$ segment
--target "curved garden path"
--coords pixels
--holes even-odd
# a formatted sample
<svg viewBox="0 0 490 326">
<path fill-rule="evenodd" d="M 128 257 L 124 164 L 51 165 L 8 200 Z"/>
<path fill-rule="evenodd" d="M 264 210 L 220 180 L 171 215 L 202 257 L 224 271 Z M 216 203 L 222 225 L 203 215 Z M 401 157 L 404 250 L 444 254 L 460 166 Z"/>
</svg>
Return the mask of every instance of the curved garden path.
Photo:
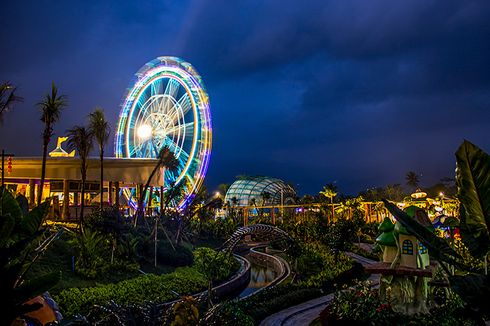
<svg viewBox="0 0 490 326">
<path fill-rule="evenodd" d="M 320 313 L 334 297 L 333 293 L 314 299 L 292 307 L 285 309 L 266 318 L 259 324 L 262 326 L 278 326 L 309 325 L 312 321 L 318 317 Z M 375 261 L 366 258 L 353 253 L 346 253 L 364 266 L 375 263 Z M 371 275 L 368 280 L 372 282 L 375 287 L 378 283 L 379 275 Z"/>
</svg>

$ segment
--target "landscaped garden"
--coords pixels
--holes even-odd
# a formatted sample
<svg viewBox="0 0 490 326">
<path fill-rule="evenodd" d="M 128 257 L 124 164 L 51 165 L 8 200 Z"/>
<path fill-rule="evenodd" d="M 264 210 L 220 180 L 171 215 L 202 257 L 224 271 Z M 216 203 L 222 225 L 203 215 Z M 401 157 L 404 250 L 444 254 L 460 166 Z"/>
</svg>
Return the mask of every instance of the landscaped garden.
<svg viewBox="0 0 490 326">
<path fill-rule="evenodd" d="M 295 193 L 291 186 L 278 179 L 244 176 L 238 178 L 236 188 L 243 192 L 243 185 L 274 185 L 279 191 L 248 195 L 246 205 L 239 205 L 241 199 L 228 195 L 233 192 L 226 184 L 220 187 L 227 196 L 210 195 L 203 186 L 188 203 L 184 186 L 172 184 L 165 193 L 160 189 L 158 211 L 152 205 L 157 189 L 150 184 L 160 169 L 177 170 L 179 163 L 169 147 L 163 146 L 159 151 L 146 183 L 124 198 L 137 200 L 123 210 L 118 204 L 111 206 L 101 202 L 84 215 L 85 199 L 80 203 L 81 213 L 71 221 L 52 217 L 57 195 L 42 201 L 42 192 L 37 199 L 37 204 L 30 207 L 26 197 L 11 183 L 0 188 L 0 311 L 2 326 L 24 321 L 40 324 L 57 321 L 67 324 L 126 325 L 130 324 L 189 325 L 257 325 L 270 316 L 287 308 L 330 294 L 335 294 L 313 323 L 327 325 L 359 325 L 454 324 L 479 325 L 489 318 L 490 283 L 488 275 L 490 184 L 490 157 L 476 146 L 465 141 L 456 153 L 457 168 L 456 185 L 442 183 L 421 191 L 416 173 L 408 172 L 407 184 L 414 193 L 406 194 L 400 185 L 372 188 L 355 197 L 342 195 L 334 184 L 328 184 L 318 194 L 294 198 Z M 248 284 L 241 283 L 250 272 L 246 260 L 233 256 L 234 252 L 245 254 L 255 245 L 276 256 L 286 274 L 270 282 L 264 282 L 259 290 L 245 297 L 238 295 Z M 99 190 L 103 195 L 103 145 L 107 137 L 103 113 L 95 110 L 89 128 L 77 127 L 70 130 L 69 144 L 80 153 L 81 191 L 84 198 L 88 154 L 92 145 L 86 141 L 92 137 L 98 142 L 101 168 Z M 41 105 L 45 110 L 56 99 L 59 107 L 65 105 L 53 84 L 52 93 Z M 47 124 L 46 143 L 52 135 L 52 127 Z M 178 209 L 179 199 L 187 203 L 185 209 Z M 284 195 L 295 204 L 284 205 Z"/>
</svg>

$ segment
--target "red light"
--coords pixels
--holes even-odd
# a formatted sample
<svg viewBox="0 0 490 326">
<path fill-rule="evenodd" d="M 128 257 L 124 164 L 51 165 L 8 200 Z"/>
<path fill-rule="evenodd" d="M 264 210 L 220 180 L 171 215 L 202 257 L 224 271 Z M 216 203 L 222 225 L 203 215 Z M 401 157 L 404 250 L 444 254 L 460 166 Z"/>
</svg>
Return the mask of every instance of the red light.
<svg viewBox="0 0 490 326">
<path fill-rule="evenodd" d="M 7 160 L 7 172 L 9 175 L 12 171 L 12 157 L 8 157 Z"/>
</svg>

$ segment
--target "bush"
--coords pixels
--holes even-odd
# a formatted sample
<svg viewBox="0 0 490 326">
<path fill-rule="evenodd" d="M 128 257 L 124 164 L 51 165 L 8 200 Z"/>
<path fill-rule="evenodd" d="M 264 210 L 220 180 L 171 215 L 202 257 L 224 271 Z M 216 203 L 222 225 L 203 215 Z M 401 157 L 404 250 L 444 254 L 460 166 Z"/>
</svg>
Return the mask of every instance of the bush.
<svg viewBox="0 0 490 326">
<path fill-rule="evenodd" d="M 214 311 L 212 315 L 205 319 L 205 325 L 213 326 L 217 325 L 222 326 L 254 326 L 255 324 L 254 319 L 250 316 L 245 313 L 238 305 L 236 301 L 227 301 L 221 305 Z"/>
<path fill-rule="evenodd" d="M 208 284 L 208 279 L 205 275 L 204 265 L 208 262 L 209 256 L 213 257 L 215 264 L 207 267 L 214 269 L 215 282 L 227 279 L 239 267 L 239 263 L 231 255 L 206 248 L 199 248 L 196 252 L 195 266 L 178 268 L 172 273 L 160 275 L 149 274 L 126 280 L 117 283 L 85 288 L 71 288 L 63 290 L 55 299 L 59 305 L 62 313 L 69 317 L 79 314 L 87 314 L 94 305 L 105 305 L 111 302 L 117 305 L 142 304 L 149 301 L 158 302 L 164 302 L 176 299 L 180 296 L 196 293 L 205 289 Z"/>
<path fill-rule="evenodd" d="M 296 271 L 301 285 L 309 287 L 324 287 L 330 281 L 343 272 L 352 267 L 351 259 L 342 253 L 338 253 L 335 255 L 326 247 L 317 243 L 309 243 L 302 246 L 301 254 L 297 259 L 297 266 Z"/>
<path fill-rule="evenodd" d="M 75 250 L 77 254 L 75 267 L 75 271 L 82 276 L 89 278 L 94 278 L 99 274 L 107 272 L 110 268 L 110 264 L 107 258 L 108 246 L 106 238 L 101 233 L 87 229 L 83 234 L 74 234 L 73 238 L 69 242 Z"/>
<path fill-rule="evenodd" d="M 139 304 L 148 301 L 163 302 L 178 298 L 177 292 L 180 295 L 195 293 L 206 288 L 207 282 L 203 275 L 193 268 L 185 267 L 187 268 L 179 268 L 173 273 L 162 275 L 149 274 L 130 279 L 113 284 L 101 285 L 95 287 L 83 288 L 72 288 L 64 290 L 58 295 L 54 297 L 63 314 L 69 317 L 79 313 L 86 314 L 94 304 L 104 305 L 113 300 L 117 304 Z"/>
<path fill-rule="evenodd" d="M 239 268 L 239 264 L 230 253 L 221 252 L 221 251 L 218 252 L 210 248 L 204 247 L 200 247 L 194 251 L 194 264 L 197 270 L 204 274 L 207 279 L 211 281 L 220 281 L 225 279 L 229 277 L 231 273 L 235 271 Z"/>
<path fill-rule="evenodd" d="M 178 246 L 172 247 L 169 242 L 162 242 L 164 241 L 158 243 L 157 254 L 158 263 L 177 267 L 184 266 L 188 266 L 193 264 L 193 254 L 191 250 L 186 247 L 182 246 Z"/>
</svg>

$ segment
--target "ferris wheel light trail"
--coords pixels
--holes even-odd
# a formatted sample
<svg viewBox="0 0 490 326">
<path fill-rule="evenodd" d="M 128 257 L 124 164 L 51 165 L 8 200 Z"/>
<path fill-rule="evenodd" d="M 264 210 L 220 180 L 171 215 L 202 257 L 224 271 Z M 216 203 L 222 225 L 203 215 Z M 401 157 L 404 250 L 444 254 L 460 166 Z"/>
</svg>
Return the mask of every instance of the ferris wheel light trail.
<svg viewBox="0 0 490 326">
<path fill-rule="evenodd" d="M 156 158 L 161 148 L 166 146 L 173 152 L 178 161 L 178 166 L 175 171 L 165 170 L 163 184 L 165 191 L 172 187 L 180 187 L 181 193 L 170 205 L 179 209 L 183 209 L 188 206 L 203 183 L 208 166 L 210 157 L 212 136 L 211 119 L 208 95 L 205 90 L 201 78 L 192 65 L 176 57 L 159 57 L 145 64 L 136 74 L 136 79 L 127 94 L 122 106 L 115 139 L 115 156 L 130 158 Z M 125 190 L 129 202 L 133 201 L 131 191 Z"/>
</svg>

